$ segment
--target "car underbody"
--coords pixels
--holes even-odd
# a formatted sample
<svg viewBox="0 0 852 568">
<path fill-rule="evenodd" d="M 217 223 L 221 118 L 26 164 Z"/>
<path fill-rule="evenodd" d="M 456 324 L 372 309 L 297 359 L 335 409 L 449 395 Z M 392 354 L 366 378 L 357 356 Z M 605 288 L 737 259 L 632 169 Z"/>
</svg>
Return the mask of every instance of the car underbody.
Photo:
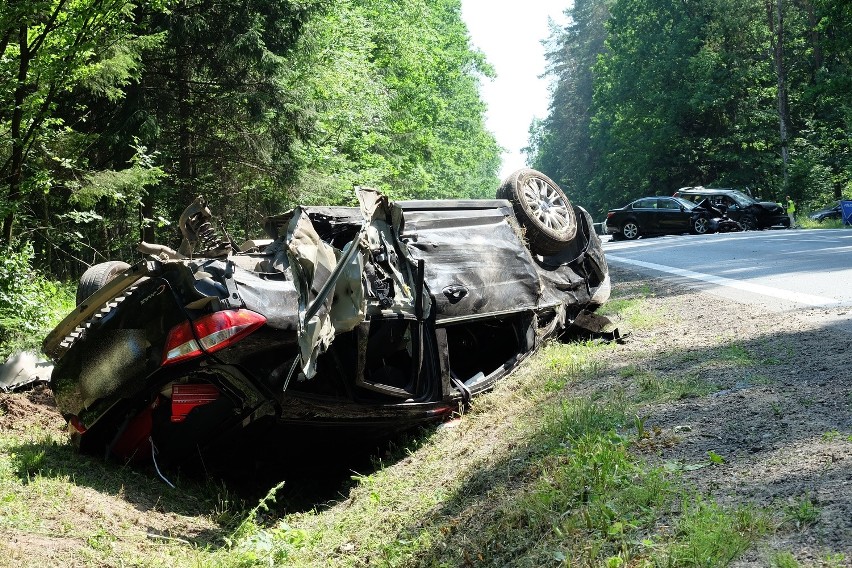
<svg viewBox="0 0 852 568">
<path fill-rule="evenodd" d="M 300 207 L 266 221 L 267 238 L 237 247 L 227 238 L 215 239 L 206 203 L 200 197 L 180 220 L 185 239 L 178 251 L 160 245 L 140 244 L 146 258 L 132 267 L 121 263 L 100 267 L 81 280 L 80 305 L 43 341 L 44 352 L 53 359 L 52 390 L 80 450 L 125 460 L 150 461 L 172 467 L 235 443 L 249 447 L 259 439 L 283 442 L 310 430 L 333 430 L 348 439 L 386 436 L 425 422 L 443 420 L 469 406 L 472 397 L 491 388 L 547 339 L 557 337 L 573 324 L 595 334 L 607 323 L 591 313 L 609 297 L 609 278 L 605 259 L 588 213 L 571 205 L 577 232 L 554 254 L 541 255 L 529 250 L 512 203 L 502 200 L 418 201 L 391 203 L 375 190 L 358 189 L 359 207 Z"/>
</svg>

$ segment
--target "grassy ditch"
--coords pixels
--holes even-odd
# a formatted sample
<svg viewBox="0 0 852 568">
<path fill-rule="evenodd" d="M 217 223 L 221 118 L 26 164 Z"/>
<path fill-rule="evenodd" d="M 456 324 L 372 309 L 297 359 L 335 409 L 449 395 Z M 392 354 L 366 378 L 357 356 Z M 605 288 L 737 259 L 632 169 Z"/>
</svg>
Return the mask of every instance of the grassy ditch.
<svg viewBox="0 0 852 568">
<path fill-rule="evenodd" d="M 593 342 L 568 344 L 550 343 L 493 392 L 474 401 L 474 409 L 462 418 L 420 434 L 409 444 L 401 443 L 369 473 L 353 472 L 351 485 L 334 501 L 305 512 L 291 512 L 275 502 L 277 486 L 256 506 L 247 505 L 219 483 L 173 478 L 178 488 L 170 489 L 150 475 L 74 454 L 62 432 L 62 420 L 51 410 L 27 413 L 23 398 L 5 399 L 0 416 L 0 533 L 0 565 L 70 565 L 211 566 L 718 566 L 726 565 L 777 526 L 772 514 L 756 507 L 718 504 L 682 481 L 683 464 L 656 463 L 644 457 L 657 440 L 638 415 L 642 403 L 704 395 L 710 388 L 697 373 L 694 377 L 667 377 L 643 370 L 641 353 L 619 375 L 635 388 L 596 386 L 604 375 L 618 375 L 610 366 L 619 347 Z M 641 290 L 616 299 L 607 309 L 629 326 L 652 327 L 667 316 L 648 309 Z M 812 514 L 804 501 L 786 514 L 804 523 Z M 743 366 L 751 359 L 733 348 L 720 355 Z M 714 467 L 724 457 L 710 455 L 704 467 Z M 779 566 L 790 559 L 778 556 Z"/>
</svg>

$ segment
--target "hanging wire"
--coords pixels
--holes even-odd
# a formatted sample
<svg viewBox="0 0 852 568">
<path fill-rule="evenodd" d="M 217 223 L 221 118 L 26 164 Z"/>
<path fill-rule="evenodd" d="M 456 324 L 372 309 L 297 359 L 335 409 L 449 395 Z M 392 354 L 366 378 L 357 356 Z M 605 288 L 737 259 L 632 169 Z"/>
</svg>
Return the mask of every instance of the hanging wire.
<svg viewBox="0 0 852 568">
<path fill-rule="evenodd" d="M 167 485 L 174 489 L 175 485 L 170 482 L 162 473 L 159 468 L 156 459 L 156 449 L 153 440 L 151 436 L 149 436 L 148 439 L 150 443 L 151 447 L 152 460 L 157 474 Z"/>
</svg>

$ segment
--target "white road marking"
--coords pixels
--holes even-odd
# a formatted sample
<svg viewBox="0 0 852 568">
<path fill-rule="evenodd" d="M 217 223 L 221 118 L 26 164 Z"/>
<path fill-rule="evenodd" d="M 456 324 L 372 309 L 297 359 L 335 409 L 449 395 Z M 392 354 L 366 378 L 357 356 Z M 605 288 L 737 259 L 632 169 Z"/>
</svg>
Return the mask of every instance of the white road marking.
<svg viewBox="0 0 852 568">
<path fill-rule="evenodd" d="M 781 289 L 708 274 L 691 271 L 663 265 L 635 260 L 614 255 L 606 254 L 607 260 L 646 268 L 707 283 L 772 297 L 814 307 L 825 307 L 838 305 L 839 301 L 823 297 L 799 293 Z"/>
</svg>

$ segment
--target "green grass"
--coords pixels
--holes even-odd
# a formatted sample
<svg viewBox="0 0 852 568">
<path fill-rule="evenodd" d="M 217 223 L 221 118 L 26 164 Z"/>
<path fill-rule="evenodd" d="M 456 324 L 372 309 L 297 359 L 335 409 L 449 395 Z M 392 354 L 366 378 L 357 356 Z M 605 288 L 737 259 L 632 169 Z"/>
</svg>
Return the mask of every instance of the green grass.
<svg viewBox="0 0 852 568">
<path fill-rule="evenodd" d="M 804 495 L 794 503 L 787 505 L 784 511 L 784 517 L 785 521 L 795 526 L 796 530 L 813 525 L 819 520 L 820 511 L 809 495 Z"/>
<path fill-rule="evenodd" d="M 630 365 L 620 370 L 620 375 L 624 378 L 632 380 L 636 391 L 635 402 L 642 403 L 700 397 L 719 390 L 718 384 L 702 379 L 697 373 L 692 373 L 675 376 L 668 376 L 654 370 L 642 368 L 635 365 Z"/>
<path fill-rule="evenodd" d="M 771 568 L 799 568 L 800 565 L 793 555 L 785 550 L 772 555 L 771 560 Z"/>
<path fill-rule="evenodd" d="M 610 366 L 616 346 L 593 342 L 566 344 L 552 342 L 525 363 L 519 371 L 498 384 L 494 392 L 475 399 L 472 410 L 452 427 L 428 430 L 403 442 L 370 473 L 352 473 L 352 485 L 338 500 L 309 511 L 289 512 L 275 501 L 278 485 L 251 509 L 221 483 L 176 479 L 177 489 L 170 489 L 151 474 L 73 454 L 65 435 L 54 426 L 34 426 L 30 432 L 0 432 L 0 528 L 73 547 L 52 557 L 62 564 L 237 567 L 270 566 L 609 566 L 722 566 L 774 529 L 769 513 L 750 506 L 721 506 L 706 495 L 697 495 L 680 477 L 690 466 L 669 467 L 645 460 L 642 441 L 659 435 L 638 416 L 646 402 L 703 396 L 718 388 L 702 375 L 706 359 L 696 356 L 693 371 L 677 374 L 654 370 L 638 355 L 617 373 Z M 635 328 L 656 324 L 642 296 L 650 290 L 637 290 L 637 297 L 616 299 L 607 310 Z M 720 350 L 710 363 L 747 366 L 755 356 L 732 344 Z M 791 520 L 807 518 L 806 506 L 798 502 L 796 511 L 785 511 Z M 725 458 L 710 451 L 702 468 L 721 464 Z M 621 378 L 617 386 L 598 386 L 605 377 Z"/>
<path fill-rule="evenodd" d="M 456 566 L 466 564 L 488 566 L 539 566 L 557 563 L 583 566 L 717 566 L 732 560 L 773 528 L 769 514 L 753 507 L 723 507 L 703 497 L 693 496 L 672 471 L 646 463 L 631 452 L 634 403 L 617 394 L 605 399 L 563 395 L 562 388 L 581 379 L 595 381 L 588 373 L 603 366 L 597 361 L 606 345 L 549 345 L 519 376 L 505 384 L 460 427 L 434 432 L 413 455 L 415 460 L 360 477 L 344 505 L 324 511 L 286 515 L 272 525 L 233 543 L 231 550 L 218 553 L 294 565 Z M 549 370 L 562 377 L 555 381 L 545 373 Z M 518 413 L 507 417 L 511 404 Z"/>
<path fill-rule="evenodd" d="M 662 561 L 657 565 L 680 566 L 723 566 L 735 559 L 760 537 L 770 533 L 774 528 L 771 516 L 765 511 L 753 507 L 745 506 L 733 508 L 725 508 L 699 497 L 684 503 L 682 513 L 676 529 L 676 540 L 657 557 Z"/>
<path fill-rule="evenodd" d="M 829 219 L 821 222 L 812 220 L 803 215 L 801 216 L 797 216 L 797 224 L 800 228 L 807 229 L 835 229 L 844 228 L 841 220 L 837 219 Z"/>
<path fill-rule="evenodd" d="M 633 330 L 650 329 L 664 321 L 664 315 L 658 311 L 648 309 L 647 303 L 641 298 L 615 298 L 610 300 L 603 306 L 599 310 L 600 315 L 611 317 L 617 322 L 624 322 L 628 328 Z"/>
</svg>

